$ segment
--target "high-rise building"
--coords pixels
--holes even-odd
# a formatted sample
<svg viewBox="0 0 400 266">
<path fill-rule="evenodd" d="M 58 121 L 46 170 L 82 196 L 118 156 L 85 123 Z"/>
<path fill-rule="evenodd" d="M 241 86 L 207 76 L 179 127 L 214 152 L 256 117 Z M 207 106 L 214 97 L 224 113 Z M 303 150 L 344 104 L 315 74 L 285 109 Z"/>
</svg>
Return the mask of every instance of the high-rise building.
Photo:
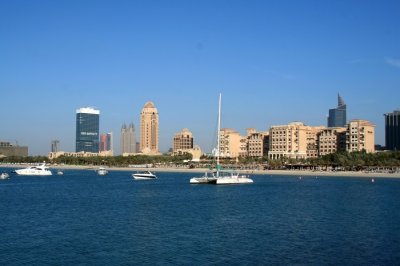
<svg viewBox="0 0 400 266">
<path fill-rule="evenodd" d="M 100 135 L 100 141 L 99 152 L 110 151 L 114 150 L 113 149 L 113 137 L 112 133 L 104 133 Z"/>
<path fill-rule="evenodd" d="M 181 131 L 183 132 L 176 133 L 173 140 L 173 152 L 175 152 L 179 150 L 186 150 L 193 149 L 193 136 L 191 132 L 186 128 L 185 128 Z"/>
<path fill-rule="evenodd" d="M 337 108 L 329 109 L 328 126 L 329 127 L 345 127 L 347 119 L 346 116 L 346 105 L 344 102 L 343 98 L 338 94 L 338 106 Z"/>
<path fill-rule="evenodd" d="M 98 153 L 99 149 L 99 121 L 100 111 L 93 108 L 88 107 L 84 107 L 76 110 L 76 152 L 80 152 L 82 151 L 87 152 Z"/>
<path fill-rule="evenodd" d="M 397 110 L 391 113 L 384 114 L 385 118 L 385 148 L 389 150 L 400 150 L 400 110 Z"/>
<path fill-rule="evenodd" d="M 365 151 L 369 153 L 375 152 L 375 140 L 374 142 L 375 134 L 375 126 L 371 122 L 364 120 L 353 120 L 348 123 L 347 127 L 346 136 L 346 149 L 348 152 L 359 151 Z"/>
<path fill-rule="evenodd" d="M 137 152 L 136 133 L 135 128 L 133 123 L 130 123 L 128 128 L 126 124 L 124 124 L 121 128 L 121 134 L 120 138 L 121 148 L 121 154 L 132 154 Z"/>
<path fill-rule="evenodd" d="M 140 120 L 140 151 L 145 154 L 159 154 L 159 120 L 158 113 L 157 109 L 152 102 L 147 102 L 142 110 Z"/>
<path fill-rule="evenodd" d="M 58 152 L 59 150 L 59 145 L 60 141 L 58 140 L 53 140 L 51 143 L 51 152 Z"/>
</svg>

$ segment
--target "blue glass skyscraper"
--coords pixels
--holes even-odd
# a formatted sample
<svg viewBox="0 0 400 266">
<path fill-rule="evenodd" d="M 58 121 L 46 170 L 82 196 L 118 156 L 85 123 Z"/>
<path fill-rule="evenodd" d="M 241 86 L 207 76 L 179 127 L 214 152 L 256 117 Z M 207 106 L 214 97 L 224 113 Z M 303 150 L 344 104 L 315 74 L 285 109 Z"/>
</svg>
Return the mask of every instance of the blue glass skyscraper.
<svg viewBox="0 0 400 266">
<path fill-rule="evenodd" d="M 338 94 L 338 107 L 333 109 L 329 109 L 328 126 L 329 127 L 345 127 L 346 123 L 347 123 L 346 112 L 346 105 L 344 102 L 343 98 Z"/>
<path fill-rule="evenodd" d="M 80 151 L 88 152 L 99 153 L 99 119 L 100 111 L 92 108 L 81 108 L 76 111 L 76 152 L 82 152 Z"/>
</svg>

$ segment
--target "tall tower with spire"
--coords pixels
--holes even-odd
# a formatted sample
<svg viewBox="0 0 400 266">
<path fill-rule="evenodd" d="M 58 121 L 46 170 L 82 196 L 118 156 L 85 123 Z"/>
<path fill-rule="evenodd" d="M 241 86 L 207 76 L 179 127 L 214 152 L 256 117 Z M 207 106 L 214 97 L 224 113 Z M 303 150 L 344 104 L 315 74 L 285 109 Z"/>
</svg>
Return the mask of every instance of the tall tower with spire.
<svg viewBox="0 0 400 266">
<path fill-rule="evenodd" d="M 329 109 L 328 123 L 328 127 L 343 127 L 347 124 L 347 120 L 346 113 L 347 112 L 346 105 L 342 97 L 338 93 L 338 107 L 331 109 Z"/>
</svg>

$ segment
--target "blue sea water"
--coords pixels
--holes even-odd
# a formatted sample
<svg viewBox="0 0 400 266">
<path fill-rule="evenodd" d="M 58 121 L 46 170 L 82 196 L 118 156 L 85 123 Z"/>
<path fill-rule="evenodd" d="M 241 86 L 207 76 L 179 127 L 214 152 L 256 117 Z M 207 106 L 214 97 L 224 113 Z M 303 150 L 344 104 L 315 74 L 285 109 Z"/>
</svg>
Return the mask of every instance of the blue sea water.
<svg viewBox="0 0 400 266">
<path fill-rule="evenodd" d="M 134 181 L 128 172 L 111 171 L 107 176 L 97 176 L 94 171 L 66 170 L 64 176 L 36 177 L 13 176 L 0 182 L 0 265 L 238 265 L 400 265 L 400 179 L 375 179 L 375 184 L 364 178 L 322 177 L 306 177 L 258 175 L 252 176 L 255 184 L 231 186 L 189 185 L 189 178 L 198 174 L 176 173 L 157 173 L 159 180 Z M 0 169 L 1 173 L 11 169 Z"/>
</svg>

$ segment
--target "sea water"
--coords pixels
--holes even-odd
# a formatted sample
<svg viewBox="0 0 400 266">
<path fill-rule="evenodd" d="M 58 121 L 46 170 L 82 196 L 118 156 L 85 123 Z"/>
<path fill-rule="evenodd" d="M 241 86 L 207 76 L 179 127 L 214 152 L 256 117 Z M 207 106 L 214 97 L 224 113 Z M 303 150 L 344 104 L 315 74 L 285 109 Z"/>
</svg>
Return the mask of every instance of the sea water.
<svg viewBox="0 0 400 266">
<path fill-rule="evenodd" d="M 0 265 L 233 265 L 237 264 L 254 265 L 395 265 L 400 263 L 400 179 L 376 178 L 374 183 L 368 178 L 334 177 L 311 177 L 253 175 L 254 184 L 229 186 L 203 185 L 189 185 L 189 178 L 202 174 L 157 172 L 157 180 L 134 181 L 129 171 L 111 171 L 105 176 L 99 176 L 92 170 L 65 170 L 62 176 L 35 177 L 11 175 L 10 179 L 0 181 Z M 11 169 L 0 169 L 2 173 Z"/>
</svg>

